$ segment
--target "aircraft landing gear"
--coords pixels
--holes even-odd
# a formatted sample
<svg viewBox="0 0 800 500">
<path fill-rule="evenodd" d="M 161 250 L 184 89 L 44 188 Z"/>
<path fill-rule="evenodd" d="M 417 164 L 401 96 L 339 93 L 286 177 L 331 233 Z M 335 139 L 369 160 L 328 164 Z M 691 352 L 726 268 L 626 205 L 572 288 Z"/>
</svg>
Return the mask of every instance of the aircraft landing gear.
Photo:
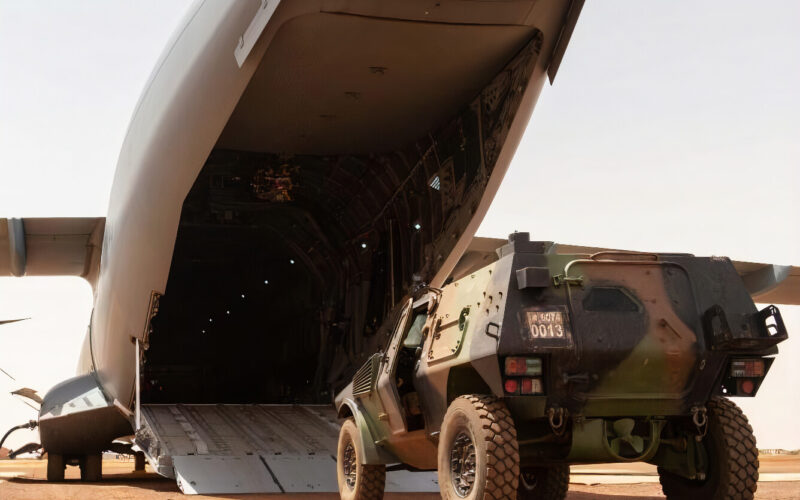
<svg viewBox="0 0 800 500">
<path fill-rule="evenodd" d="M 146 466 L 145 456 L 143 452 L 134 452 L 134 459 L 135 462 L 134 467 L 134 472 L 141 472 L 145 471 L 145 464 Z"/>
<path fill-rule="evenodd" d="M 102 453 L 94 453 L 83 456 L 79 461 L 80 472 L 82 481 L 91 482 L 99 482 L 102 478 Z"/>
<path fill-rule="evenodd" d="M 64 480 L 65 469 L 66 465 L 63 455 L 48 453 L 47 460 L 47 482 L 59 482 Z"/>
<path fill-rule="evenodd" d="M 82 481 L 91 482 L 98 482 L 102 480 L 102 453 L 95 453 L 79 456 L 66 456 L 62 454 L 48 453 L 47 460 L 47 481 L 52 482 L 59 482 L 64 481 L 65 475 L 65 470 L 67 465 L 78 465 L 80 469 L 80 477 Z"/>
</svg>

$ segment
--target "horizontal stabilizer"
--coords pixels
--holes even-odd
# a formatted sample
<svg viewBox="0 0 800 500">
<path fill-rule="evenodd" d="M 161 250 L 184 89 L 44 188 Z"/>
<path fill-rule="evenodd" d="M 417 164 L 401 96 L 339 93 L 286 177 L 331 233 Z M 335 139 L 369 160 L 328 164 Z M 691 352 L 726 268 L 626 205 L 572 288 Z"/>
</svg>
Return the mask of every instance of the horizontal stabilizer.
<svg viewBox="0 0 800 500">
<path fill-rule="evenodd" d="M 38 395 L 37 391 L 30 388 L 22 388 L 15 391 L 11 392 L 12 395 L 17 395 L 31 400 L 41 405 L 43 401 L 40 395 Z"/>
<path fill-rule="evenodd" d="M 0 218 L 0 276 L 78 276 L 87 279 L 90 283 L 94 283 L 99 269 L 100 256 L 105 222 L 105 218 Z"/>
<path fill-rule="evenodd" d="M 759 303 L 779 304 L 800 305 L 800 267 L 733 261 L 734 266 L 741 276 L 746 287 L 755 301 Z"/>
<path fill-rule="evenodd" d="M 731 261 L 734 267 L 741 277 L 746 288 L 755 302 L 783 305 L 800 305 L 800 267 L 737 261 Z M 508 242 L 503 239 L 475 237 L 463 255 L 453 272 L 453 277 L 457 279 L 497 260 L 496 250 Z M 613 249 L 562 244 L 554 244 L 552 251 L 561 254 L 583 254 L 590 255 L 600 252 L 615 251 L 622 251 L 617 249 Z"/>
</svg>

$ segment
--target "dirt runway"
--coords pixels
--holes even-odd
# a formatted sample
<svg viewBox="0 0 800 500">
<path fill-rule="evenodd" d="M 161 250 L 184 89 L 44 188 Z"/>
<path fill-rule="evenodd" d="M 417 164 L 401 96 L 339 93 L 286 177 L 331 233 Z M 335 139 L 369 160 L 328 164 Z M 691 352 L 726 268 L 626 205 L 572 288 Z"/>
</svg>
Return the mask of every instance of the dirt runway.
<svg viewBox="0 0 800 500">
<path fill-rule="evenodd" d="M 44 479 L 46 468 L 46 461 L 28 460 L 0 461 L 0 497 L 4 500 L 79 500 L 90 499 L 129 500 L 155 499 L 159 500 L 192 498 L 197 499 L 245 499 L 249 500 L 288 499 L 337 500 L 336 494 L 235 495 L 201 496 L 186 497 L 181 494 L 173 480 L 163 478 L 151 472 L 134 473 L 132 461 L 104 461 L 104 480 L 99 483 L 83 483 L 78 481 L 78 469 L 70 466 L 67 470 L 67 480 L 63 483 L 47 483 Z M 663 498 L 660 487 L 653 475 L 653 468 L 645 464 L 614 464 L 575 468 L 574 480 L 584 484 L 571 484 L 568 500 L 638 500 Z M 800 500 L 800 481 L 782 481 L 759 482 L 756 500 Z M 797 475 L 800 471 L 800 456 L 767 456 L 761 458 L 761 473 L 777 479 L 784 474 Z M 440 497 L 435 494 L 386 494 L 386 500 L 434 500 Z M 629 476 L 631 482 L 644 480 L 649 482 L 634 484 L 603 484 L 611 476 L 616 483 L 626 481 Z"/>
</svg>

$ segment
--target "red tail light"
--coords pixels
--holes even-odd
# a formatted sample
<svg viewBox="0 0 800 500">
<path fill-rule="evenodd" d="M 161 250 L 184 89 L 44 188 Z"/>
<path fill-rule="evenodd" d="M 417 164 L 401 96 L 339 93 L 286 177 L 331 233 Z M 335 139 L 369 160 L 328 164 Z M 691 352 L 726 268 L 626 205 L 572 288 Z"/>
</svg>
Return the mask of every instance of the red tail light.
<svg viewBox="0 0 800 500">
<path fill-rule="evenodd" d="M 749 395 L 753 394 L 755 387 L 753 380 L 745 379 L 738 381 L 738 386 L 739 392 L 745 395 Z"/>
<path fill-rule="evenodd" d="M 516 394 L 518 391 L 519 385 L 517 380 L 515 379 L 507 379 L 505 382 L 504 386 L 506 393 L 512 394 Z"/>
<path fill-rule="evenodd" d="M 543 391 L 541 379 L 535 378 L 523 378 L 521 381 L 521 388 L 520 392 L 523 394 L 539 394 L 543 393 Z"/>
</svg>

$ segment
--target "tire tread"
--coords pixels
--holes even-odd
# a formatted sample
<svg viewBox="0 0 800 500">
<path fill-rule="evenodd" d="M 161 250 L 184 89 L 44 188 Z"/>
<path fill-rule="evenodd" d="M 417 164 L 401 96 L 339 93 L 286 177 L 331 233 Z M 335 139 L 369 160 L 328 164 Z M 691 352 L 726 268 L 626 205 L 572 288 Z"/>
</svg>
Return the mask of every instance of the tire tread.
<svg viewBox="0 0 800 500">
<path fill-rule="evenodd" d="M 535 467 L 540 474 L 537 478 L 536 487 L 531 490 L 524 489 L 521 480 L 517 496 L 518 500 L 565 500 L 568 491 L 570 475 L 570 469 L 569 465 L 555 465 L 551 466 Z"/>
<path fill-rule="evenodd" d="M 362 490 L 363 494 L 359 496 L 359 500 L 380 500 L 384 498 L 386 470 L 385 466 L 381 465 L 361 465 L 362 484 L 363 488 Z"/>
<path fill-rule="evenodd" d="M 759 461 L 755 438 L 751 427 L 746 417 L 738 406 L 727 398 L 715 397 L 707 405 L 709 416 L 709 425 L 717 426 L 724 442 L 722 448 L 712 460 L 724 460 L 726 467 L 719 467 L 723 471 L 717 490 L 709 500 L 725 499 L 734 500 L 753 500 L 757 488 Z M 671 474 L 660 467 L 658 468 L 662 490 L 668 500 L 676 500 L 686 498 L 682 479 Z"/>
<path fill-rule="evenodd" d="M 468 401 L 475 410 L 482 423 L 482 427 L 486 432 L 485 436 L 487 457 L 487 480 L 484 495 L 484 500 L 512 499 L 516 497 L 519 475 L 519 454 L 516 429 L 510 413 L 504 403 L 493 396 L 475 395 L 467 395 L 459 397 Z"/>
</svg>

